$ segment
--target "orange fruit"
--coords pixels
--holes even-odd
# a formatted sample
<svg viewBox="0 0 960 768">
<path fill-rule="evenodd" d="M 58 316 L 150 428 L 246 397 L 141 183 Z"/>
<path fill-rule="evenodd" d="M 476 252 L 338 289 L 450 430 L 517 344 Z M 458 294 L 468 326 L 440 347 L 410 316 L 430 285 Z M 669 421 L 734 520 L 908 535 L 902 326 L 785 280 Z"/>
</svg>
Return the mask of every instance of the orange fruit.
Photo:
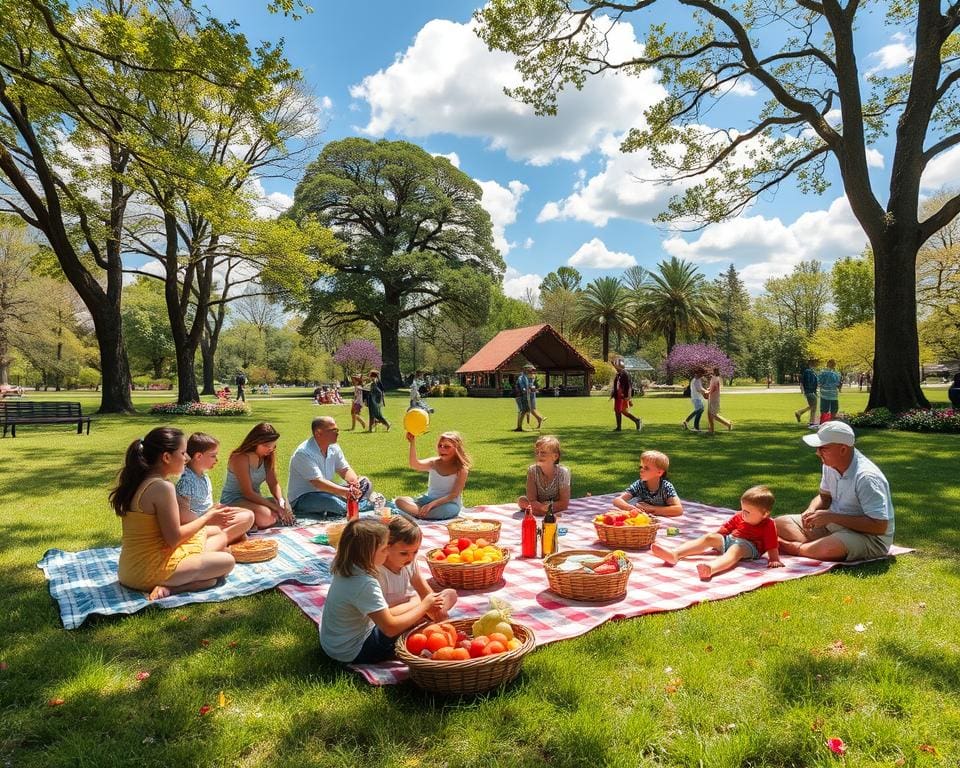
<svg viewBox="0 0 960 768">
<path fill-rule="evenodd" d="M 489 639 L 491 642 L 495 641 L 499 642 L 503 645 L 506 646 L 508 642 L 508 638 L 503 634 L 498 632 L 494 632 L 489 635 Z"/>
<path fill-rule="evenodd" d="M 427 636 L 427 649 L 434 653 L 442 648 L 448 647 L 450 646 L 449 639 L 445 633 L 441 632 L 436 632 Z"/>
<path fill-rule="evenodd" d="M 454 658 L 455 649 L 451 648 L 452 647 L 443 647 L 438 649 L 433 653 L 432 658 L 434 660 L 439 660 L 443 661 L 448 660 L 453 660 Z M 456 649 L 457 650 L 463 650 L 461 649 Z"/>
<path fill-rule="evenodd" d="M 507 651 L 513 651 L 522 646 L 522 642 L 519 639 L 515 638 L 508 641 L 507 646 Z"/>
<path fill-rule="evenodd" d="M 506 646 L 500 642 L 491 640 L 483 649 L 482 654 L 483 656 L 499 654 L 506 651 Z"/>
<path fill-rule="evenodd" d="M 421 633 L 414 633 L 408 637 L 406 645 L 408 651 L 413 654 L 419 656 L 421 652 L 427 645 L 427 636 Z"/>
<path fill-rule="evenodd" d="M 466 648 L 459 647 L 453 650 L 452 657 L 453 660 L 468 660 L 470 657 L 470 653 Z"/>
</svg>

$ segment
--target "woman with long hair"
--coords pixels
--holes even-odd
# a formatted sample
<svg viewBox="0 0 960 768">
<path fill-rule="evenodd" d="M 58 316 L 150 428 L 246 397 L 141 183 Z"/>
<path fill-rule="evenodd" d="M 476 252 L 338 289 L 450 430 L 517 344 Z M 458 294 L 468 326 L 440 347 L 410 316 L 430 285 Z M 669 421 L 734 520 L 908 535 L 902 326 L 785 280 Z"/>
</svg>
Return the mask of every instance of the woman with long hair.
<svg viewBox="0 0 960 768">
<path fill-rule="evenodd" d="M 263 422 L 256 425 L 247 435 L 242 442 L 230 455 L 226 477 L 220 499 L 221 504 L 248 509 L 254 512 L 255 524 L 259 529 L 268 528 L 280 523 L 289 526 L 293 521 L 293 516 L 284 499 L 276 470 L 276 447 L 280 435 L 271 424 Z M 265 482 L 271 496 L 267 497 L 261 494 L 260 489 Z"/>
<path fill-rule="evenodd" d="M 231 515 L 229 509 L 215 508 L 182 524 L 175 485 L 166 478 L 182 474 L 188 457 L 186 436 L 179 430 L 171 427 L 158 427 L 129 445 L 115 487 L 109 494 L 110 503 L 122 524 L 122 538 L 118 572 L 119 583 L 130 588 L 146 592 L 151 600 L 164 598 L 174 593 L 209 588 L 234 568 L 234 558 L 226 551 L 227 537 L 221 528 Z"/>
</svg>

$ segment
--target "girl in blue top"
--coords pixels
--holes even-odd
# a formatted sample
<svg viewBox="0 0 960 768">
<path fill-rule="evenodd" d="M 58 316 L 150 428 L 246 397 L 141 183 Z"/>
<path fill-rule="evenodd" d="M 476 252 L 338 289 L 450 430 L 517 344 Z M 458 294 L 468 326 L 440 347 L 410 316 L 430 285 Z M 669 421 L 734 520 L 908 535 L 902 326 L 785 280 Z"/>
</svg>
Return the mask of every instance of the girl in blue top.
<svg viewBox="0 0 960 768">
<path fill-rule="evenodd" d="M 369 518 L 359 518 L 349 522 L 343 531 L 331 569 L 333 577 L 324 605 L 320 631 L 320 645 L 329 658 L 346 663 L 375 663 L 393 657 L 395 641 L 400 634 L 418 623 L 438 606 L 439 596 L 432 592 L 425 595 L 414 609 L 396 617 L 390 610 L 377 577 L 379 567 L 385 564 L 389 550 L 388 528 L 382 521 Z"/>
<path fill-rule="evenodd" d="M 683 508 L 673 484 L 665 477 L 669 466 L 669 457 L 660 451 L 643 451 L 640 458 L 639 479 L 627 488 L 628 489 L 613 501 L 614 506 L 626 511 L 638 510 L 648 514 L 671 517 L 683 515 Z"/>
</svg>

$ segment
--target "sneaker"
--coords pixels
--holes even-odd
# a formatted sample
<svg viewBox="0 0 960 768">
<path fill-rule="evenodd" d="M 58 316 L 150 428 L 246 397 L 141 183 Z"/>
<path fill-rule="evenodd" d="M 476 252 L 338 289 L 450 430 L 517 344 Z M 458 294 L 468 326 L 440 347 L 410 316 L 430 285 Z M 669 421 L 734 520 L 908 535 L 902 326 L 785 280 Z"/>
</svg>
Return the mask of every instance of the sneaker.
<svg viewBox="0 0 960 768">
<path fill-rule="evenodd" d="M 732 431 L 733 427 L 733 426 L 732 422 L 730 422 L 727 427 L 727 431 Z"/>
<path fill-rule="evenodd" d="M 689 427 L 687 421 L 683 421 L 682 420 L 681 425 L 684 430 L 689 430 Z"/>
<path fill-rule="evenodd" d="M 638 418 L 636 424 L 636 431 L 639 431 L 638 432 L 642 430 L 642 419 Z"/>
<path fill-rule="evenodd" d="M 808 425 L 808 429 L 811 430 L 818 430 L 820 425 L 812 423 Z"/>
</svg>

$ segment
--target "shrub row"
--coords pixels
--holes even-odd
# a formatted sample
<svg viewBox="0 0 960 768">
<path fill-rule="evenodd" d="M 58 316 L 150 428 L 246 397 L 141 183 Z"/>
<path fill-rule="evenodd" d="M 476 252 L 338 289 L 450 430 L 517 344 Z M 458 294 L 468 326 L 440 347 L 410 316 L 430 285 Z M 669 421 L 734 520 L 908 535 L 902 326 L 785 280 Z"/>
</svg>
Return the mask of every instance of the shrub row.
<svg viewBox="0 0 960 768">
<path fill-rule="evenodd" d="M 463 397 L 467 396 L 467 388 L 455 385 L 434 385 L 429 391 L 429 396 L 434 397 Z"/>
<path fill-rule="evenodd" d="M 250 414 L 250 408 L 245 402 L 222 400 L 214 403 L 200 402 L 194 402 L 186 404 L 180 404 L 175 402 L 157 404 L 151 407 L 149 413 L 163 415 L 181 415 L 218 417 L 223 416 L 241 416 Z"/>
<path fill-rule="evenodd" d="M 960 411 L 952 408 L 934 409 L 916 409 L 896 415 L 886 408 L 877 408 L 868 411 L 847 416 L 845 420 L 854 427 L 886 428 L 906 431 L 948 433 L 960 433 Z"/>
</svg>

